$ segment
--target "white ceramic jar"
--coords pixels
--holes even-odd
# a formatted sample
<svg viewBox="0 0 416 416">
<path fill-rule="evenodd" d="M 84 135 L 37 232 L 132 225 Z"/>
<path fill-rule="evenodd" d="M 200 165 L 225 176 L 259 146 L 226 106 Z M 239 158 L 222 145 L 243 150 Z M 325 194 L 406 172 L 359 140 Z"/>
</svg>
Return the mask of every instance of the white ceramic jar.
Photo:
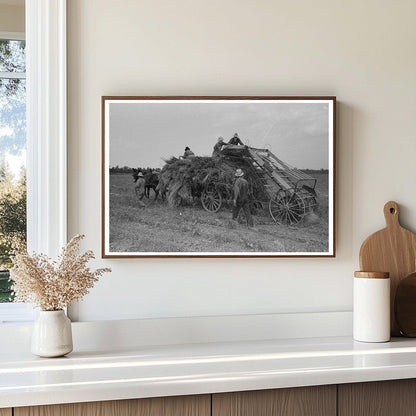
<svg viewBox="0 0 416 416">
<path fill-rule="evenodd" d="M 390 282 L 389 273 L 385 272 L 374 272 L 356 271 L 354 275 L 353 314 L 353 336 L 356 341 L 367 342 L 386 342 L 390 340 Z"/>
<path fill-rule="evenodd" d="M 37 319 L 34 323 L 32 337 L 31 351 L 32 353 L 41 357 L 57 357 L 62 356 L 71 352 L 73 348 L 72 339 L 72 333 L 71 322 L 62 309 L 57 311 L 40 311 Z"/>
</svg>

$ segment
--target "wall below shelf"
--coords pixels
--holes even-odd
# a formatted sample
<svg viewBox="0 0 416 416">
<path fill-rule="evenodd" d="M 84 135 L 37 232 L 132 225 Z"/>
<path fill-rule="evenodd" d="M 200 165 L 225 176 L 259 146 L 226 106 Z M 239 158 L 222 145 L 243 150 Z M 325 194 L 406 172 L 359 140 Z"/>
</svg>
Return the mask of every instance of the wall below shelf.
<svg viewBox="0 0 416 416">
<path fill-rule="evenodd" d="M 126 320 L 83 322 L 76 322 L 72 324 L 75 351 L 80 350 L 101 350 L 103 345 L 110 349 L 122 349 L 150 345 L 168 345 L 215 342 L 246 341 L 273 339 L 304 338 L 338 336 L 350 336 L 352 332 L 352 312 L 329 312 L 278 314 L 252 315 L 212 316 Z M 32 325 L 0 325 L 0 338 L 8 341 L 0 346 L 0 353 L 14 352 L 18 351 L 25 352 L 30 350 L 30 341 Z"/>
</svg>

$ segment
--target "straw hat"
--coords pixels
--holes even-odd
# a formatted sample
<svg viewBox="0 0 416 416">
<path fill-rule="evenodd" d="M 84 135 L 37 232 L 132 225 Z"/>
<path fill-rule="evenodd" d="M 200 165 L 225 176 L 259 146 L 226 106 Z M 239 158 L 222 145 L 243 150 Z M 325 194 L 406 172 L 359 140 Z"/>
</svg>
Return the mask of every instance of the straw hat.
<svg viewBox="0 0 416 416">
<path fill-rule="evenodd" d="M 237 177 L 240 177 L 244 175 L 244 171 L 243 173 L 242 169 L 237 169 L 235 173 L 236 178 Z"/>
</svg>

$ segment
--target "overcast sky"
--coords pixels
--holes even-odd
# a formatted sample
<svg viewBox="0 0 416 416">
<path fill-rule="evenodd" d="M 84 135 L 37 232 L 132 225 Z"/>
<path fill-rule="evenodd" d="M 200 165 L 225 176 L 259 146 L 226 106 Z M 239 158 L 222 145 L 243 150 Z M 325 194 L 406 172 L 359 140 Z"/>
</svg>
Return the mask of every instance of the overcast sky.
<svg viewBox="0 0 416 416">
<path fill-rule="evenodd" d="M 327 103 L 273 102 L 275 103 L 255 102 L 188 102 L 171 103 L 158 101 L 148 102 L 110 102 L 110 166 L 151 167 L 162 167 L 165 159 L 183 154 L 184 148 L 188 145 L 197 156 L 210 156 L 218 137 L 222 136 L 226 142 L 237 132 L 244 143 L 250 146 L 260 148 L 267 147 L 280 159 L 298 168 L 325 169 L 329 166 L 328 144 L 329 116 Z"/>
</svg>

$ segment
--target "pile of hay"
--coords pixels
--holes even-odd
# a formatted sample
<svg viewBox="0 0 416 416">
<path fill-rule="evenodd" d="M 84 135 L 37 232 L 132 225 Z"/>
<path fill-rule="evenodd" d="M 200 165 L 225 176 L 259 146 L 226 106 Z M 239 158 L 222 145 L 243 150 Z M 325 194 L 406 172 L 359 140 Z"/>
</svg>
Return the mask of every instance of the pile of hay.
<svg viewBox="0 0 416 416">
<path fill-rule="evenodd" d="M 191 204 L 194 198 L 199 198 L 206 185 L 212 182 L 219 184 L 222 193 L 231 199 L 233 186 L 235 179 L 234 175 L 237 168 L 243 169 L 246 173 L 246 177 L 250 182 L 255 183 L 253 178 L 250 179 L 248 162 L 241 158 L 223 158 L 201 157 L 195 157 L 187 159 L 180 159 L 173 157 L 171 159 L 165 160 L 166 164 L 162 169 L 160 175 L 158 188 L 161 193 L 165 194 L 170 206 L 176 206 L 179 201 Z"/>
</svg>

